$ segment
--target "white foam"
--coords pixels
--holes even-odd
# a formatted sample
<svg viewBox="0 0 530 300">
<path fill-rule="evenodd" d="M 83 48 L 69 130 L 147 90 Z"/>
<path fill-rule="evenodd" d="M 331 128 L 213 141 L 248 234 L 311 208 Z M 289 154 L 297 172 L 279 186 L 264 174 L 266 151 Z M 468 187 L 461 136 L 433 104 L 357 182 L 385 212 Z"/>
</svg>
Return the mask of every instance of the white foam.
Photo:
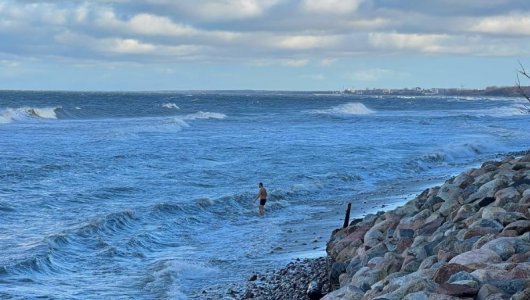
<svg viewBox="0 0 530 300">
<path fill-rule="evenodd" d="M 474 115 L 479 116 L 503 117 L 515 116 L 528 115 L 530 108 L 523 104 L 516 104 L 514 105 L 488 109 L 472 111 Z"/>
<path fill-rule="evenodd" d="M 490 140 L 487 141 L 473 140 L 468 141 L 470 142 L 446 144 L 443 148 L 435 150 L 429 153 L 426 153 L 421 156 L 420 160 L 424 162 L 444 162 L 449 163 L 457 161 L 464 159 L 473 158 L 479 154 L 494 151 L 500 147 L 495 142 Z"/>
<path fill-rule="evenodd" d="M 161 105 L 163 106 L 162 107 L 169 109 L 174 109 L 178 110 L 181 108 L 174 103 L 165 103 Z"/>
<path fill-rule="evenodd" d="M 188 120 L 207 119 L 216 119 L 221 120 L 226 118 L 226 115 L 221 113 L 199 111 L 199 112 L 191 114 L 189 114 L 183 117 L 184 120 Z"/>
<path fill-rule="evenodd" d="M 375 111 L 365 106 L 364 104 L 356 102 L 348 103 L 336 106 L 329 109 L 319 110 L 315 110 L 310 112 L 318 114 L 339 115 L 366 115 L 375 113 Z"/>
<path fill-rule="evenodd" d="M 62 107 L 45 107 L 41 108 L 27 107 L 21 107 L 19 108 L 7 108 L 0 111 L 0 123 L 5 123 L 3 124 L 19 121 L 34 119 L 57 119 L 56 110 Z"/>
</svg>

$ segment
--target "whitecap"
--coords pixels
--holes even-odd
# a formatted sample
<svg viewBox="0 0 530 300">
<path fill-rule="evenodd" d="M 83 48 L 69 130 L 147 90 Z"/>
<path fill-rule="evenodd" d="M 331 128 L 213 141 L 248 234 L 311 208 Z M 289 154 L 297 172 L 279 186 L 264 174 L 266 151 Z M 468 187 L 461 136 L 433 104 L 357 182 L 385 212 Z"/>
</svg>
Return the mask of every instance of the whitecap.
<svg viewBox="0 0 530 300">
<path fill-rule="evenodd" d="M 165 103 L 161 105 L 163 106 L 162 107 L 169 109 L 174 109 L 178 110 L 181 108 L 174 103 Z"/>
<path fill-rule="evenodd" d="M 375 111 L 365 106 L 364 104 L 356 102 L 351 102 L 353 103 L 348 103 L 339 105 L 328 109 L 318 110 L 312 110 L 311 113 L 317 114 L 336 115 L 340 116 L 349 115 L 366 115 L 375 113 Z"/>
<path fill-rule="evenodd" d="M 0 123 L 4 123 L 4 124 L 18 121 L 22 121 L 34 119 L 57 119 L 56 110 L 61 109 L 60 105 L 59 107 L 42 107 L 44 108 L 32 107 L 7 108 L 0 110 Z"/>
<path fill-rule="evenodd" d="M 199 112 L 191 114 L 189 114 L 183 117 L 184 120 L 189 120 L 208 119 L 216 119 L 221 120 L 226 118 L 226 115 L 221 113 L 211 112 L 207 112 L 199 111 Z"/>
</svg>

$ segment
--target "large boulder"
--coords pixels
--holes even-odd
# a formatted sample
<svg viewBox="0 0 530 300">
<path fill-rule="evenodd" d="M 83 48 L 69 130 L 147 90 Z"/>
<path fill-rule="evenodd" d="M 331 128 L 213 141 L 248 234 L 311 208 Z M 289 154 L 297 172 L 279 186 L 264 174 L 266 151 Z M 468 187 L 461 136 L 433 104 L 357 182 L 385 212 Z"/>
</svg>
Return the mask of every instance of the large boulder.
<svg viewBox="0 0 530 300">
<path fill-rule="evenodd" d="M 498 263 L 502 261 L 501 257 L 495 252 L 488 249 L 480 249 L 472 250 L 458 255 L 450 260 L 449 263 L 453 263 L 462 265 L 473 269 L 477 269 L 491 263 Z"/>
</svg>

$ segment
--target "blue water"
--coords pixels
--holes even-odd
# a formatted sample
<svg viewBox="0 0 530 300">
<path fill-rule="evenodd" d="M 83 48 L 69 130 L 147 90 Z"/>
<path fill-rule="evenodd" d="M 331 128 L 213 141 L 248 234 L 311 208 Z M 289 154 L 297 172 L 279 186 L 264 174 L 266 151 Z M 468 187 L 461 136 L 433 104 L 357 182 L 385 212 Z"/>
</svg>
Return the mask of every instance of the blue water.
<svg viewBox="0 0 530 300">
<path fill-rule="evenodd" d="M 0 96 L 0 254 L 0 299 L 195 299 L 207 287 L 246 280 L 254 271 L 279 267 L 295 257 L 322 255 L 331 230 L 341 225 L 346 203 L 353 202 L 354 217 L 402 203 L 425 187 L 437 184 L 451 176 L 505 152 L 530 149 L 530 118 L 525 109 L 526 102 L 516 98 L 369 97 L 329 94 L 254 92 L 218 92 L 108 93 L 1 91 Z M 270 193 L 264 219 L 258 216 L 257 203 L 252 201 L 261 180 Z"/>
</svg>

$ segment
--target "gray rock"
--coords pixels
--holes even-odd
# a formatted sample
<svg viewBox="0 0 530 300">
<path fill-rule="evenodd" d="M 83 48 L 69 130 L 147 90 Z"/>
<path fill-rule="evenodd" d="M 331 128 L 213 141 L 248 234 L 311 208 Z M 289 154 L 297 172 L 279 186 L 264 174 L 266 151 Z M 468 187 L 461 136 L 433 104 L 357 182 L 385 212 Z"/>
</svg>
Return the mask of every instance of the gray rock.
<svg viewBox="0 0 530 300">
<path fill-rule="evenodd" d="M 348 285 L 344 287 L 330 293 L 324 296 L 323 300 L 341 300 L 345 299 L 354 300 L 360 300 L 364 297 L 364 292 L 360 289 L 356 287 L 351 285 Z"/>
<path fill-rule="evenodd" d="M 359 288 L 365 292 L 370 289 L 372 285 L 382 279 L 383 279 L 383 275 L 382 271 L 378 270 L 373 270 L 367 267 L 363 267 L 352 277 L 351 284 Z"/>
<path fill-rule="evenodd" d="M 501 257 L 495 252 L 488 249 L 484 249 L 480 248 L 482 249 L 473 250 L 463 253 L 451 259 L 449 263 L 460 264 L 471 268 L 475 268 L 492 263 L 498 263 L 502 261 Z"/>
<path fill-rule="evenodd" d="M 505 227 L 505 230 L 515 230 L 520 235 L 522 234 L 530 231 L 530 221 L 528 220 L 518 220 L 520 221 L 516 221 L 509 224 Z"/>
<path fill-rule="evenodd" d="M 458 210 L 456 214 L 452 220 L 454 221 L 452 222 L 458 222 L 468 218 L 474 214 L 476 213 L 476 212 L 473 205 L 468 204 L 463 204 Z"/>
<path fill-rule="evenodd" d="M 458 281 L 470 280 L 474 280 L 474 277 L 469 273 L 465 271 L 461 271 L 459 272 L 454 274 L 446 281 L 449 283 L 454 283 Z"/>
<path fill-rule="evenodd" d="M 501 237 L 488 242 L 483 245 L 480 249 L 488 249 L 493 251 L 499 255 L 503 260 L 506 260 L 516 253 L 517 245 L 521 243 L 518 238 L 510 237 Z"/>
<path fill-rule="evenodd" d="M 502 293 L 502 290 L 492 285 L 488 284 L 484 284 L 479 290 L 478 294 L 477 292 L 476 300 L 487 300 L 489 296 L 500 293 Z"/>
<path fill-rule="evenodd" d="M 476 221 L 469 226 L 469 228 L 476 228 L 481 227 L 488 228 L 492 228 L 498 231 L 504 230 L 503 229 L 504 227 L 498 222 L 494 220 L 490 219 L 480 219 Z"/>
<path fill-rule="evenodd" d="M 329 278 L 330 284 L 333 290 L 339 286 L 339 277 L 341 274 L 346 272 L 346 267 L 349 266 L 345 263 L 340 262 L 337 262 L 333 263 L 329 274 Z"/>
<path fill-rule="evenodd" d="M 481 199 L 488 197 L 494 197 L 496 192 L 503 188 L 507 186 L 508 182 L 509 181 L 503 178 L 498 178 L 490 181 L 482 185 L 476 192 L 471 195 L 466 199 L 465 203 L 470 203 L 475 201 Z"/>
</svg>

